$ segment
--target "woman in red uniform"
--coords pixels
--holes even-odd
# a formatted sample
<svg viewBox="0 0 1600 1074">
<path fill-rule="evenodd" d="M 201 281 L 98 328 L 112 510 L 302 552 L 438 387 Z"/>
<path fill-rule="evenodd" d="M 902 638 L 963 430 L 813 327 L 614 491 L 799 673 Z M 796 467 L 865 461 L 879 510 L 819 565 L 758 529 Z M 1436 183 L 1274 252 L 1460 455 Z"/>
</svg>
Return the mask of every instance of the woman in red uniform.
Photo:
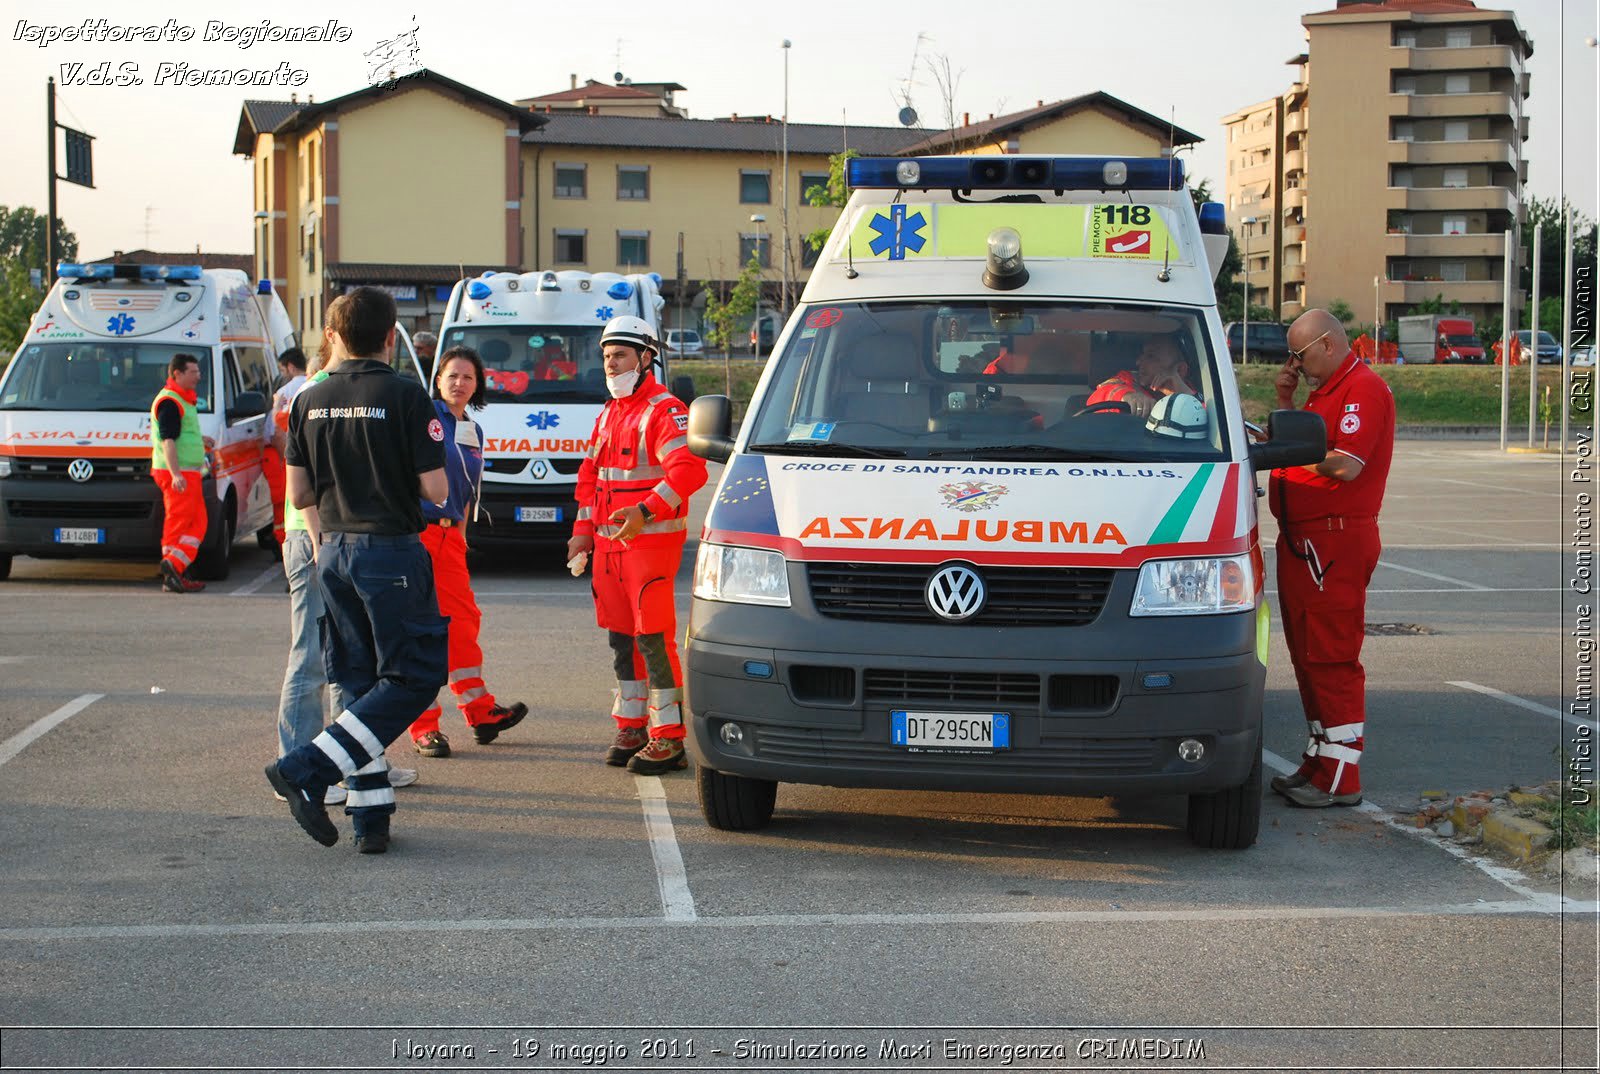
<svg viewBox="0 0 1600 1074">
<path fill-rule="evenodd" d="M 529 710 L 521 701 L 503 708 L 488 691 L 482 675 L 483 656 L 478 640 L 482 616 L 472 591 L 466 561 L 465 528 L 477 504 L 483 463 L 481 428 L 467 416 L 467 408 L 484 408 L 485 378 L 481 357 L 471 348 L 454 347 L 440 358 L 434 388 L 435 406 L 444 436 L 449 495 L 443 505 L 423 501 L 422 507 L 427 523 L 420 538 L 431 556 L 440 614 L 448 617 L 448 682 L 457 704 L 478 744 L 487 744 L 521 721 Z M 437 701 L 409 727 L 416 749 L 423 756 L 448 757 L 452 749 L 439 727 L 443 708 Z"/>
</svg>

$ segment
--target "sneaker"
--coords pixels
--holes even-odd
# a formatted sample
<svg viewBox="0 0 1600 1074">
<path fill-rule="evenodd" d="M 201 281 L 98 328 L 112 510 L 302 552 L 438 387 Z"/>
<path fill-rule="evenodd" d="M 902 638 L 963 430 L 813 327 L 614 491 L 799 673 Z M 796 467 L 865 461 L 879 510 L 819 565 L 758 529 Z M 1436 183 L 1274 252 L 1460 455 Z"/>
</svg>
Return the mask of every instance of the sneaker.
<svg viewBox="0 0 1600 1074">
<path fill-rule="evenodd" d="M 354 843 L 356 851 L 361 854 L 385 854 L 390 844 L 390 835 L 385 832 L 372 832 L 355 837 Z"/>
<path fill-rule="evenodd" d="M 1270 786 L 1273 791 L 1280 794 L 1285 794 L 1290 789 L 1303 786 L 1309 782 L 1309 777 L 1297 771 L 1291 774 L 1274 776 L 1270 781 Z"/>
<path fill-rule="evenodd" d="M 324 806 L 330 806 L 341 805 L 347 800 L 348 792 L 342 784 L 334 784 L 329 787 L 324 797 Z M 274 791 L 274 797 L 281 802 L 288 801 L 283 794 Z"/>
<path fill-rule="evenodd" d="M 1309 782 L 1302 785 L 1291 787 L 1281 792 L 1291 805 L 1302 808 L 1324 808 L 1334 806 L 1355 806 L 1362 803 L 1362 795 L 1359 791 L 1343 794 L 1334 794 L 1320 789 Z"/>
<path fill-rule="evenodd" d="M 516 702 L 508 708 L 497 705 L 490 710 L 489 714 L 493 719 L 489 721 L 473 725 L 471 729 L 478 744 L 488 744 L 494 741 L 501 733 L 510 729 L 520 723 L 529 710 L 524 703 Z"/>
<path fill-rule="evenodd" d="M 683 741 L 677 738 L 651 737 L 646 745 L 629 760 L 627 768 L 636 774 L 645 775 L 659 775 L 672 770 L 686 768 L 688 763 Z"/>
<path fill-rule="evenodd" d="M 392 766 L 389 770 L 389 781 L 392 788 L 401 788 L 413 785 L 418 782 L 419 776 L 418 770 Z"/>
<path fill-rule="evenodd" d="M 614 766 L 626 766 L 634 755 L 644 748 L 649 741 L 648 730 L 642 727 L 620 727 L 615 738 L 606 755 L 606 764 Z"/>
<path fill-rule="evenodd" d="M 278 762 L 274 761 L 266 766 L 265 775 L 269 782 L 288 804 L 291 814 L 304 831 L 323 846 L 332 846 L 338 842 L 338 831 L 328 816 L 320 793 L 314 796 L 306 790 L 296 787 L 282 774 Z"/>
<path fill-rule="evenodd" d="M 446 758 L 451 755 L 451 749 L 447 738 L 440 731 L 431 731 L 414 740 L 414 747 L 419 754 L 427 757 Z"/>
</svg>

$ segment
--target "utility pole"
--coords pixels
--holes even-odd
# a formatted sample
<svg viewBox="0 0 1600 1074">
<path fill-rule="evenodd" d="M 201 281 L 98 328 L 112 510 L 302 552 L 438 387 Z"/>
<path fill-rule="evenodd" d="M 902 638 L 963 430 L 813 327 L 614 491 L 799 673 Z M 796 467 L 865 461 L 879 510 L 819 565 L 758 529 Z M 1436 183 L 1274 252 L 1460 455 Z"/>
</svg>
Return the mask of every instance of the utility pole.
<svg viewBox="0 0 1600 1074">
<path fill-rule="evenodd" d="M 44 280 L 47 291 L 54 281 L 56 259 L 55 244 L 57 204 L 56 185 L 57 170 L 56 166 L 55 103 L 54 78 L 47 78 L 47 164 L 49 180 L 48 185 Z"/>
<path fill-rule="evenodd" d="M 790 246 L 788 182 L 789 177 L 787 128 L 788 124 L 788 75 L 791 40 L 783 39 L 782 44 L 784 63 L 784 85 L 782 127 L 782 151 L 781 214 L 783 234 L 782 267 L 782 312 L 786 317 L 793 303 L 790 288 Z"/>
</svg>

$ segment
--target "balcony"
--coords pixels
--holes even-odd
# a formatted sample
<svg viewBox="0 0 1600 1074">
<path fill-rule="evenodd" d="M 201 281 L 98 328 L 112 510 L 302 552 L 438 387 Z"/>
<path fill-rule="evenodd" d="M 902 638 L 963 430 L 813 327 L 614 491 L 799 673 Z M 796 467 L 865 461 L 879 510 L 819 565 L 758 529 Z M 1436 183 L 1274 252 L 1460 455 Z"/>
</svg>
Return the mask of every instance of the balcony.
<svg viewBox="0 0 1600 1074">
<path fill-rule="evenodd" d="M 1497 233 L 1462 234 L 1458 235 L 1428 234 L 1391 234 L 1385 236 L 1385 255 L 1391 257 L 1409 257 L 1471 258 L 1490 257 L 1500 260 L 1504 255 L 1504 234 Z"/>
<path fill-rule="evenodd" d="M 1284 189 L 1282 196 L 1282 204 L 1285 210 L 1290 210 L 1304 208 L 1306 193 L 1306 187 L 1293 187 Z"/>
<path fill-rule="evenodd" d="M 1417 118 L 1513 117 L 1517 115 L 1515 103 L 1509 94 L 1493 92 L 1446 94 L 1390 94 L 1390 115 Z"/>
<path fill-rule="evenodd" d="M 1446 304 L 1455 301 L 1465 305 L 1500 305 L 1504 297 L 1504 286 L 1501 280 L 1459 281 L 1427 280 L 1423 281 L 1400 281 L 1386 280 L 1379 286 L 1381 302 L 1386 305 L 1393 303 L 1410 306 L 1441 295 Z"/>
<path fill-rule="evenodd" d="M 1282 240 L 1285 247 L 1297 246 L 1305 241 L 1306 228 L 1304 224 L 1290 224 L 1284 226 L 1282 230 Z"/>
<path fill-rule="evenodd" d="M 1521 67 L 1516 54 L 1509 45 L 1484 45 L 1463 47 L 1412 48 L 1396 47 L 1391 52 L 1391 68 L 1402 68 L 1416 72 L 1495 70 L 1521 71 Z"/>
<path fill-rule="evenodd" d="M 1307 119 L 1306 110 L 1302 109 L 1285 114 L 1284 127 L 1285 133 L 1294 133 L 1307 131 Z"/>
<path fill-rule="evenodd" d="M 1284 173 L 1304 172 L 1306 165 L 1306 154 L 1304 149 L 1288 150 L 1283 155 Z"/>
<path fill-rule="evenodd" d="M 1498 186 L 1450 188 L 1435 187 L 1423 188 L 1388 187 L 1383 206 L 1391 210 L 1424 211 L 1453 211 L 1496 210 L 1513 213 L 1518 206 L 1514 191 Z"/>
<path fill-rule="evenodd" d="M 1286 300 L 1280 304 L 1279 311 L 1280 320 L 1284 322 L 1291 322 L 1305 312 L 1305 306 L 1300 301 Z"/>
<path fill-rule="evenodd" d="M 1305 267 L 1303 262 L 1282 265 L 1282 279 L 1285 283 L 1304 282 L 1305 278 Z"/>
<path fill-rule="evenodd" d="M 1516 148 L 1507 141 L 1495 139 L 1479 139 L 1456 141 L 1414 141 L 1392 140 L 1388 143 L 1388 159 L 1391 163 L 1417 165 L 1453 165 L 1487 163 L 1516 167 L 1517 161 Z"/>
</svg>

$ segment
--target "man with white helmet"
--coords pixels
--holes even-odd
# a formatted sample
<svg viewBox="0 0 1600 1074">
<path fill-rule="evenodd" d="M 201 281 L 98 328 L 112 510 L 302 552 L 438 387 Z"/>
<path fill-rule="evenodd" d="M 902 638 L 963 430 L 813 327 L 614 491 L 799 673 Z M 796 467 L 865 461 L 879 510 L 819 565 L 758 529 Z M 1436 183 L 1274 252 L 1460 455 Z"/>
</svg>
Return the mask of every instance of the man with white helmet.
<svg viewBox="0 0 1600 1074">
<path fill-rule="evenodd" d="M 593 590 L 598 624 L 608 632 L 617 681 L 612 714 L 618 730 L 605 761 L 641 774 L 658 774 L 685 766 L 681 670 L 675 636 L 674 582 L 681 562 L 690 496 L 707 481 L 705 462 L 687 450 L 688 408 L 662 386 L 649 370 L 661 349 L 648 323 L 637 316 L 619 316 L 608 322 L 601 339 L 607 387 L 612 397 L 597 420 L 577 481 L 578 512 L 567 553 L 575 571 L 581 571 L 585 555 L 594 552 Z"/>
</svg>

